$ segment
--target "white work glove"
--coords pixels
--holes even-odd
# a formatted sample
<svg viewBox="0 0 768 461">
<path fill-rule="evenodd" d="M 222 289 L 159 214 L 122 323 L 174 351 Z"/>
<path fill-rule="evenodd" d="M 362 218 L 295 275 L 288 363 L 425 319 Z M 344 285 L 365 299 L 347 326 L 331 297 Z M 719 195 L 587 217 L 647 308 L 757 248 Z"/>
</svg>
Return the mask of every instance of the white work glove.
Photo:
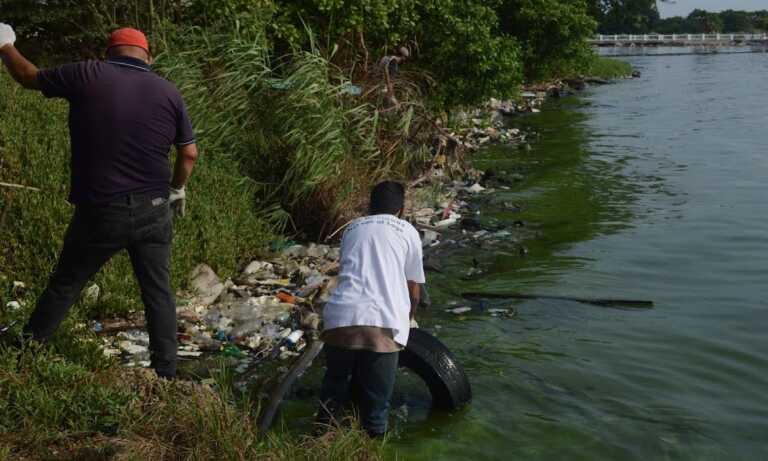
<svg viewBox="0 0 768 461">
<path fill-rule="evenodd" d="M 169 204 L 171 208 L 176 216 L 184 217 L 185 213 L 186 198 L 185 187 L 178 189 L 171 187 L 169 189 Z"/>
<path fill-rule="evenodd" d="M 13 45 L 16 40 L 16 35 L 13 29 L 10 25 L 4 23 L 0 23 L 0 50 L 7 45 Z"/>
</svg>

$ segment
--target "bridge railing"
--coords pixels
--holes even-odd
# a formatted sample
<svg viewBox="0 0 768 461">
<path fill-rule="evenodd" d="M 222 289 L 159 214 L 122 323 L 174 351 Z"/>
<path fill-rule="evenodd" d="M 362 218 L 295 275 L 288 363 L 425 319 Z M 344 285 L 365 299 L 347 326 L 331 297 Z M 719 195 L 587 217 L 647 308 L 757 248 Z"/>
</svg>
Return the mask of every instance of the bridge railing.
<svg viewBox="0 0 768 461">
<path fill-rule="evenodd" d="M 715 42 L 730 41 L 734 42 L 739 41 L 767 41 L 768 37 L 767 33 L 759 34 L 735 33 L 730 34 L 720 33 L 715 34 L 618 34 L 610 35 L 602 34 L 589 41 L 595 43 L 617 43 L 626 42 L 630 43 L 651 42 Z"/>
</svg>

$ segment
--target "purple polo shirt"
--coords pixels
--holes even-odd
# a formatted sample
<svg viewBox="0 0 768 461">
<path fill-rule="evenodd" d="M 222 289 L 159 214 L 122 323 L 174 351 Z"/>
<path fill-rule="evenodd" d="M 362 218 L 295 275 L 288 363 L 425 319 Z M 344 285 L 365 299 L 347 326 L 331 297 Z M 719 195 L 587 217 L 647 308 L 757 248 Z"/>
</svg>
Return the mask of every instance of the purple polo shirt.
<svg viewBox="0 0 768 461">
<path fill-rule="evenodd" d="M 39 71 L 37 80 L 42 93 L 48 98 L 59 97 L 70 101 L 69 126 L 71 138 L 71 186 L 69 201 L 75 205 L 108 203 L 130 194 L 147 194 L 167 198 L 171 176 L 169 153 L 172 145 L 182 146 L 196 141 L 183 98 L 173 84 L 154 73 L 148 65 L 139 59 L 120 57 L 102 61 L 85 61 Z"/>
</svg>

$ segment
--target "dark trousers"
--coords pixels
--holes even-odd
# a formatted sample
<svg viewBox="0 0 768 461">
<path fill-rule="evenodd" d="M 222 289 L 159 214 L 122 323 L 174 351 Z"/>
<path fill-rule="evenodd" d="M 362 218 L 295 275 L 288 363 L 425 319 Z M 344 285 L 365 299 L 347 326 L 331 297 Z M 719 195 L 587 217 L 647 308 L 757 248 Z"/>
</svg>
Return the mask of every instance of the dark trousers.
<svg viewBox="0 0 768 461">
<path fill-rule="evenodd" d="M 397 368 L 399 353 L 379 353 L 363 350 L 350 350 L 328 345 L 324 345 L 327 370 L 322 384 L 320 396 L 321 404 L 319 420 L 325 422 L 337 416 L 341 408 L 354 399 L 359 408 L 362 427 L 372 436 L 379 436 L 387 431 L 389 403 L 393 392 Z"/>
<path fill-rule="evenodd" d="M 108 204 L 95 206 L 77 206 L 65 236 L 64 245 L 56 267 L 24 330 L 26 335 L 44 343 L 56 330 L 86 284 L 114 254 L 123 249 L 128 251 L 135 275 L 139 282 L 150 341 L 151 365 L 163 377 L 174 377 L 176 370 L 177 332 L 175 300 L 170 285 L 170 260 L 172 233 L 172 218 L 167 199 L 132 195 Z"/>
</svg>

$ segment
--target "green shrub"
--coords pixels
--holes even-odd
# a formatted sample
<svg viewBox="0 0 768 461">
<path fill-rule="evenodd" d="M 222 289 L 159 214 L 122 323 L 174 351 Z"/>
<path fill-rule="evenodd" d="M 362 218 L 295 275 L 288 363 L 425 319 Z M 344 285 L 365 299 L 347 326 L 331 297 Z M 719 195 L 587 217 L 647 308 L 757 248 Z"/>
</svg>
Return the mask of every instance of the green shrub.
<svg viewBox="0 0 768 461">
<path fill-rule="evenodd" d="M 530 81 L 544 80 L 571 75 L 580 72 L 593 53 L 585 41 L 593 35 L 596 23 L 587 13 L 586 4 L 584 0 L 502 0 L 499 9 L 499 15 L 503 31 L 517 38 L 523 51 L 523 64 L 526 79 Z"/>
<path fill-rule="evenodd" d="M 613 79 L 631 76 L 633 69 L 631 65 L 627 62 L 617 59 L 594 56 L 587 66 L 584 75 L 593 76 L 608 79 Z"/>
</svg>

